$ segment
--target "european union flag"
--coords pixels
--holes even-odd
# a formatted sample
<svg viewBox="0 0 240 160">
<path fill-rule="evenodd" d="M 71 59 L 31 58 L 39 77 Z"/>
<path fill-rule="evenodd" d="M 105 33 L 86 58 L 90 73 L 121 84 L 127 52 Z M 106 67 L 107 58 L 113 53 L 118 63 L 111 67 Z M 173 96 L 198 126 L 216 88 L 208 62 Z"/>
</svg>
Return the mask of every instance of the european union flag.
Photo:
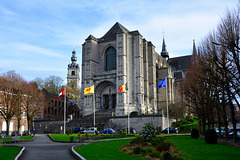
<svg viewBox="0 0 240 160">
<path fill-rule="evenodd" d="M 166 87 L 167 87 L 167 85 L 166 78 L 163 80 L 158 82 L 158 86 L 159 88 Z"/>
</svg>

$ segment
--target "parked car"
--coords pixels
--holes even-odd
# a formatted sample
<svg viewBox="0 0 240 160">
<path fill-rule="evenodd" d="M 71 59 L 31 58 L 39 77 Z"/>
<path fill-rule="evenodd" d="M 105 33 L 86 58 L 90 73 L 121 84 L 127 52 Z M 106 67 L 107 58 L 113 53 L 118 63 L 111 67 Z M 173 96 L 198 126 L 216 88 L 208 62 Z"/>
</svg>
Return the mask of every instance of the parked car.
<svg viewBox="0 0 240 160">
<path fill-rule="evenodd" d="M 21 134 L 17 131 L 13 131 L 11 134 L 11 136 L 21 136 Z"/>
<path fill-rule="evenodd" d="M 178 133 L 178 129 L 175 127 L 169 127 L 169 133 Z M 161 133 L 168 133 L 168 128 L 167 128 L 163 130 L 162 129 Z"/>
<path fill-rule="evenodd" d="M 84 131 L 83 132 L 83 133 L 94 134 L 96 133 L 94 132 L 98 132 L 97 127 L 91 127 L 89 128 Z"/>
<path fill-rule="evenodd" d="M 105 134 L 109 134 L 116 133 L 116 131 L 111 128 L 108 128 L 104 130 L 100 133 Z"/>
<path fill-rule="evenodd" d="M 22 136 L 30 136 L 31 134 L 30 132 L 30 135 L 26 129 L 24 132 L 23 130 Z"/>
<path fill-rule="evenodd" d="M 233 127 L 230 127 L 228 131 L 228 136 L 229 138 L 233 138 L 234 136 L 234 134 Z M 240 128 L 238 127 L 236 128 L 237 132 L 240 131 Z M 224 132 L 224 134 L 225 134 L 225 133 Z M 224 135 L 224 137 L 225 137 L 225 136 Z"/>
<path fill-rule="evenodd" d="M 79 131 L 82 135 L 84 132 L 84 131 L 83 127 L 72 127 L 72 133 L 79 133 Z"/>
<path fill-rule="evenodd" d="M 238 131 L 237 134 L 237 140 L 240 140 L 240 131 Z"/>
<path fill-rule="evenodd" d="M 2 138 L 6 137 L 7 131 L 1 131 L 1 138 Z"/>
<path fill-rule="evenodd" d="M 131 127 L 130 130 L 130 134 L 136 134 L 137 133 L 136 129 L 135 129 Z M 126 128 L 126 132 L 128 133 L 128 128 Z"/>
<path fill-rule="evenodd" d="M 216 127 L 214 128 L 218 137 L 219 137 L 219 133 L 220 134 L 223 136 L 225 133 L 225 129 L 224 131 L 225 127 L 221 127 L 220 129 L 217 127 Z"/>
</svg>

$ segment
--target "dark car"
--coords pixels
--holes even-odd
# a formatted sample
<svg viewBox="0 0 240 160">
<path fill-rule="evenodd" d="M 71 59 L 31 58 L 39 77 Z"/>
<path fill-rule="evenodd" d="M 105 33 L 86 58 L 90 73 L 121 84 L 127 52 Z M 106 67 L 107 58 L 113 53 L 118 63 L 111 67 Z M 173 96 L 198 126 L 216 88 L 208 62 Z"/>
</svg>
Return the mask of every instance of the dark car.
<svg viewBox="0 0 240 160">
<path fill-rule="evenodd" d="M 175 127 L 169 127 L 169 133 L 178 133 L 178 129 Z M 168 133 L 168 128 L 167 128 L 163 130 L 162 131 L 161 133 Z"/>
<path fill-rule="evenodd" d="M 5 131 L 1 131 L 1 138 L 2 138 L 6 137 L 7 132 Z"/>
<path fill-rule="evenodd" d="M 13 131 L 11 134 L 11 136 L 21 136 L 21 134 L 17 131 Z"/>
<path fill-rule="evenodd" d="M 84 132 L 82 131 L 84 131 L 83 127 L 72 127 L 72 133 L 79 133 L 79 131 L 82 135 Z"/>
<path fill-rule="evenodd" d="M 136 129 L 132 128 L 130 128 L 130 134 L 136 134 L 137 133 Z M 128 128 L 126 128 L 126 132 L 128 133 Z"/>
<path fill-rule="evenodd" d="M 104 130 L 100 133 L 105 134 L 109 134 L 116 133 L 116 131 L 110 128 L 108 128 Z"/>
<path fill-rule="evenodd" d="M 23 130 L 22 136 L 30 136 L 31 134 L 30 132 L 30 135 L 26 129 L 24 132 Z"/>
</svg>

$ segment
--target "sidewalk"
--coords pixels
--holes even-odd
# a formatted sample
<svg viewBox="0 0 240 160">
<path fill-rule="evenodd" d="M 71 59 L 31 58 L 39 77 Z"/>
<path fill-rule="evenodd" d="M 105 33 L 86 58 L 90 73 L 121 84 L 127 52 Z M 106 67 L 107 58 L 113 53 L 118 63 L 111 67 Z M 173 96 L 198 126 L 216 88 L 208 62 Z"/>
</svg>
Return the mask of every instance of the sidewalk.
<svg viewBox="0 0 240 160">
<path fill-rule="evenodd" d="M 75 158 L 71 155 L 71 151 L 70 150 L 73 145 L 76 145 L 73 143 L 58 143 L 51 141 L 49 137 L 48 136 L 43 134 L 38 134 L 40 135 L 36 135 L 35 140 L 32 142 L 27 142 L 12 144 L 13 145 L 18 146 L 22 146 L 26 148 L 21 159 L 22 160 L 51 160 L 55 159 L 60 160 L 75 160 Z"/>
</svg>

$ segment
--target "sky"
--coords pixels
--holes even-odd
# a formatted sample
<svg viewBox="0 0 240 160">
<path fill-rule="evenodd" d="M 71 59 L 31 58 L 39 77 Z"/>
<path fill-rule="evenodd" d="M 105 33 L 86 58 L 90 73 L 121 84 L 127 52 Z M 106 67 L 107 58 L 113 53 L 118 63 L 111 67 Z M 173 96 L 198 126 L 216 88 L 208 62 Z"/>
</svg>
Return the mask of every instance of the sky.
<svg viewBox="0 0 240 160">
<path fill-rule="evenodd" d="M 52 75 L 61 77 L 66 85 L 67 79 L 67 66 L 71 61 L 72 52 L 74 45 L 79 64 L 81 64 L 82 45 L 90 34 L 97 38 L 102 37 L 117 21 L 131 31 L 138 30 L 145 39 L 153 43 L 157 52 L 160 53 L 162 48 L 163 34 L 164 33 L 165 42 L 170 58 L 192 54 L 193 40 L 194 38 L 197 46 L 208 33 L 214 30 L 221 19 L 226 13 L 228 9 L 231 10 L 235 9 L 238 3 L 237 0 L 144 0 L 48 0 L 0 0 L 0 74 L 13 70 L 22 76 L 26 81 L 31 81 L 36 78 L 40 78 L 44 79 Z"/>
</svg>

